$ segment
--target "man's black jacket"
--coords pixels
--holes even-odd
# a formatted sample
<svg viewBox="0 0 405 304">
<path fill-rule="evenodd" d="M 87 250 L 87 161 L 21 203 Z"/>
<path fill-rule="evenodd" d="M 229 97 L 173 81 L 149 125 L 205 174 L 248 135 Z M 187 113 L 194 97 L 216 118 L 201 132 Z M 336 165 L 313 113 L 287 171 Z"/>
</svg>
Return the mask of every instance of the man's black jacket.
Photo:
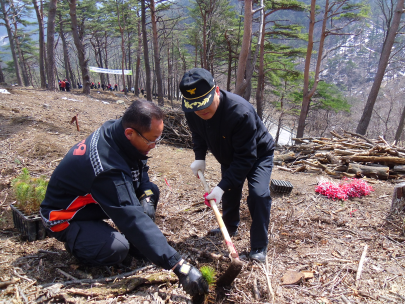
<svg viewBox="0 0 405 304">
<path fill-rule="evenodd" d="M 41 215 L 46 226 L 54 232 L 62 231 L 68 227 L 70 221 L 111 219 L 125 236 L 140 252 L 154 263 L 166 269 L 172 268 L 182 257 L 171 247 L 159 229 L 144 211 L 137 198 L 144 190 L 149 189 L 150 180 L 148 176 L 147 157 L 139 152 L 129 141 L 125 136 L 123 127 L 120 119 L 106 122 L 97 130 L 86 139 L 79 143 L 70 150 L 52 174 L 47 190 L 45 198 L 41 205 Z"/>
<path fill-rule="evenodd" d="M 224 191 L 240 185 L 244 182 L 248 173 L 257 159 L 264 156 L 273 154 L 274 146 L 274 140 L 250 103 L 238 95 L 225 91 L 221 90 L 220 102 L 217 110 L 212 118 L 208 120 L 204 120 L 196 115 L 194 112 L 185 113 L 188 124 L 192 132 L 193 144 L 193 148 L 196 160 L 205 160 L 208 147 L 212 153 L 221 165 L 229 168 L 218 185 Z"/>
</svg>

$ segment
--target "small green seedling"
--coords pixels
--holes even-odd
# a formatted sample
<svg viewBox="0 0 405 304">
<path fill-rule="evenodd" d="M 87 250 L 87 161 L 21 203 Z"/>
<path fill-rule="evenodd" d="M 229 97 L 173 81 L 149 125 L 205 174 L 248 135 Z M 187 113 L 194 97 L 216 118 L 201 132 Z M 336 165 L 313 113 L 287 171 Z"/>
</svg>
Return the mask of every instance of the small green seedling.
<svg viewBox="0 0 405 304">
<path fill-rule="evenodd" d="M 209 266 L 202 266 L 200 269 L 202 275 L 207 282 L 209 286 L 211 286 L 215 284 L 216 280 L 216 271 L 213 267 Z"/>
<path fill-rule="evenodd" d="M 208 284 L 209 289 L 209 293 L 208 294 L 200 295 L 193 297 L 193 304 L 204 304 L 215 303 L 215 298 L 216 298 L 214 290 L 215 290 L 216 286 L 216 273 L 217 275 L 215 268 L 214 268 L 210 266 L 201 266 L 200 270 L 204 279 L 205 279 Z"/>
<path fill-rule="evenodd" d="M 17 201 L 15 205 L 18 208 L 23 211 L 26 215 L 30 215 L 39 211 L 41 202 L 42 202 L 45 196 L 46 191 L 48 182 L 44 176 L 37 178 L 31 177 L 27 168 L 23 168 L 22 173 L 13 180 L 11 184 Z"/>
</svg>

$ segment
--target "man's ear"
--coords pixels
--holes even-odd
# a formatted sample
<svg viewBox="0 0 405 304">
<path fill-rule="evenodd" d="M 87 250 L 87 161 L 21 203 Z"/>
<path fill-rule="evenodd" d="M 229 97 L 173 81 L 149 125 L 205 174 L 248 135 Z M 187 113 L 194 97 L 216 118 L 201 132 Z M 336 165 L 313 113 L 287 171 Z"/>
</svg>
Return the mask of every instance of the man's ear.
<svg viewBox="0 0 405 304">
<path fill-rule="evenodd" d="M 130 139 L 135 135 L 135 131 L 131 128 L 126 128 L 124 132 L 125 135 L 128 140 L 132 140 Z"/>
<path fill-rule="evenodd" d="M 220 94 L 220 91 L 219 86 L 216 86 L 215 92 L 218 94 Z"/>
</svg>

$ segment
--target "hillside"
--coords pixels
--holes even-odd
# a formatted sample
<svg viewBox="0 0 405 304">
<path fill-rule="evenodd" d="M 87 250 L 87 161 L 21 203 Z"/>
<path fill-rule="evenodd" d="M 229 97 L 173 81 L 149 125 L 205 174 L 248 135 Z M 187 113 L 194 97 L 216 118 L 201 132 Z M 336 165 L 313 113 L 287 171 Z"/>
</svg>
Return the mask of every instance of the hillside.
<svg viewBox="0 0 405 304">
<path fill-rule="evenodd" d="M 78 93 L 55 92 L 9 87 L 10 95 L 0 94 L 0 202 L 1 206 L 0 237 L 0 303 L 57 303 L 190 303 L 190 299 L 174 280 L 129 287 L 136 279 L 118 279 L 111 283 L 101 282 L 89 284 L 63 284 L 74 277 L 80 279 L 101 279 L 147 266 L 139 275 L 143 276 L 163 271 L 150 264 L 134 260 L 129 270 L 112 267 L 83 267 L 64 248 L 62 243 L 49 238 L 32 242 L 22 240 L 13 225 L 9 205 L 15 200 L 10 189 L 10 182 L 25 166 L 34 175 L 44 175 L 49 177 L 69 148 L 86 137 L 105 121 L 119 117 L 129 103 L 126 97 L 92 91 L 91 96 L 84 96 Z M 390 181 L 368 180 L 375 190 L 370 196 L 342 201 L 329 200 L 314 192 L 318 180 L 326 177 L 313 172 L 291 174 L 274 168 L 272 178 L 290 181 L 295 187 L 290 195 L 272 194 L 273 200 L 269 233 L 268 269 L 276 303 L 400 303 L 405 297 L 405 246 L 404 223 L 396 219 L 387 219 L 394 185 Z M 227 268 L 229 260 L 225 258 L 215 259 L 201 256 L 198 252 L 227 256 L 227 250 L 221 239 L 207 235 L 207 231 L 217 227 L 213 212 L 203 204 L 203 187 L 198 179 L 192 176 L 189 166 L 194 159 L 192 150 L 163 143 L 151 152 L 149 178 L 159 186 L 161 193 L 156 222 L 172 246 L 197 267 L 209 264 L 221 273 Z M 246 203 L 246 184 L 241 207 L 241 223 L 238 236 L 233 238 L 236 249 L 246 262 L 242 272 L 229 290 L 217 290 L 217 303 L 255 303 L 272 302 L 268 289 L 266 277 L 262 267 L 245 259 L 249 251 L 249 229 L 251 220 Z M 282 278 L 288 270 L 307 271 L 314 276 L 295 285 L 282 285 Z M 208 155 L 206 176 L 213 188 L 220 179 L 220 167 L 212 155 Z M 356 288 L 357 267 L 366 244 L 368 248 L 360 280 Z M 69 121 L 78 114 L 80 132 Z M 256 300 L 252 291 L 256 281 L 260 297 Z M 118 99 L 124 100 L 124 104 L 115 104 Z"/>
</svg>

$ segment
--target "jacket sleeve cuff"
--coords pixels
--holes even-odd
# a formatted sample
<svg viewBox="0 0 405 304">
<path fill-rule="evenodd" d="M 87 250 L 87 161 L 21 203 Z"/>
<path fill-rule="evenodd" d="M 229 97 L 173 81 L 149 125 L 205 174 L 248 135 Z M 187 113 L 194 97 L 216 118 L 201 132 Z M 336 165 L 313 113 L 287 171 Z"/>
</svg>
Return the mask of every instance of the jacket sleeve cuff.
<svg viewBox="0 0 405 304">
<path fill-rule="evenodd" d="M 205 160 L 206 156 L 206 152 L 200 151 L 195 151 L 195 160 Z"/>
<path fill-rule="evenodd" d="M 168 259 L 168 263 L 169 267 L 168 266 L 167 270 L 171 269 L 182 259 L 180 254 L 177 251 L 173 256 Z"/>
<path fill-rule="evenodd" d="M 225 192 L 231 188 L 231 185 L 226 182 L 225 180 L 221 180 L 217 186 L 219 187 Z"/>
</svg>

